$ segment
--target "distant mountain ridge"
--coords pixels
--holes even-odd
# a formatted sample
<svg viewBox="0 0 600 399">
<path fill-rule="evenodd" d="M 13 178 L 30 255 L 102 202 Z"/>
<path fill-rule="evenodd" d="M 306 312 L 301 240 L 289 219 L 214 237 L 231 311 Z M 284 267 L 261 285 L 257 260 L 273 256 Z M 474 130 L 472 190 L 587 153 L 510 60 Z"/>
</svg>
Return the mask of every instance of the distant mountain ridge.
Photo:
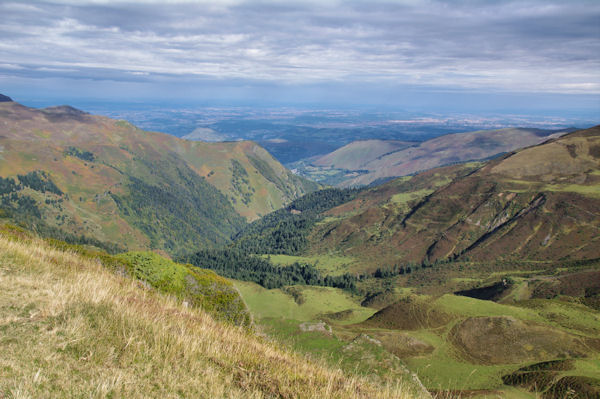
<svg viewBox="0 0 600 399">
<path fill-rule="evenodd" d="M 331 167 L 352 170 L 356 170 L 363 169 L 369 162 L 405 148 L 418 145 L 418 142 L 411 142 L 392 140 L 365 140 L 355 141 L 330 153 L 316 159 L 313 163 L 318 166 Z"/>
<path fill-rule="evenodd" d="M 492 157 L 524 147 L 541 143 L 549 139 L 558 137 L 576 129 L 550 130 L 527 128 L 507 128 L 495 130 L 485 130 L 445 135 L 419 143 L 377 140 L 356 141 L 318 158 L 305 161 L 310 165 L 327 170 L 339 169 L 346 176 L 331 183 L 344 187 L 360 185 L 368 185 L 374 182 L 388 180 L 393 177 L 409 175 L 437 167 L 463 162 L 488 159 Z"/>
<path fill-rule="evenodd" d="M 47 231 L 62 232 L 105 242 L 112 242 L 133 249 L 161 249 L 173 254 L 196 247 L 209 247 L 226 243 L 246 222 L 283 206 L 298 196 L 316 189 L 317 185 L 291 173 L 257 144 L 250 142 L 220 143 L 192 142 L 161 133 L 145 132 L 126 122 L 89 114 L 68 106 L 33 109 L 14 102 L 1 102 L 0 110 L 0 215 Z"/>
</svg>

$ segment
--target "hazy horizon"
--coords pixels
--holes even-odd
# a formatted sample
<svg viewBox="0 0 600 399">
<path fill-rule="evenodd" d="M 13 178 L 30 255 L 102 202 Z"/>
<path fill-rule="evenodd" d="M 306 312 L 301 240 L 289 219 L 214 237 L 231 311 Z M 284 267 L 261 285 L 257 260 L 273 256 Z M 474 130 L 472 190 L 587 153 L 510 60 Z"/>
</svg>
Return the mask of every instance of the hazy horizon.
<svg viewBox="0 0 600 399">
<path fill-rule="evenodd" d="M 317 107 L 402 110 L 422 112 L 515 113 L 554 116 L 576 115 L 600 120 L 600 2 L 581 0 L 566 3 L 557 1 L 346 1 L 172 1 L 165 4 L 150 0 L 137 2 L 48 0 L 23 3 L 7 1 L 0 4 L 3 21 L 0 31 L 4 39 L 0 44 L 0 91 L 20 102 L 33 105 L 82 104 L 189 106 Z"/>
</svg>

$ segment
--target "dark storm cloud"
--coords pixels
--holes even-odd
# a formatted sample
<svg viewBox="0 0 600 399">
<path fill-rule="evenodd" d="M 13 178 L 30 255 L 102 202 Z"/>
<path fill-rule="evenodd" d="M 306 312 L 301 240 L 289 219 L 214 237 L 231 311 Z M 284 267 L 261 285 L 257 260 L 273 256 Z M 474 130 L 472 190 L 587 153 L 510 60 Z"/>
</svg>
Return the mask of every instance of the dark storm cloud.
<svg viewBox="0 0 600 399">
<path fill-rule="evenodd" d="M 43 77 L 52 76 L 115 80 L 148 81 L 174 76 L 180 79 L 242 79 L 271 81 L 283 84 L 310 84 L 327 81 L 483 89 L 600 93 L 600 1 L 541 1 L 454 1 L 250 2 L 233 1 L 215 2 L 111 2 L 107 1 L 3 2 L 0 7 L 3 20 L 0 26 L 0 76 Z"/>
</svg>

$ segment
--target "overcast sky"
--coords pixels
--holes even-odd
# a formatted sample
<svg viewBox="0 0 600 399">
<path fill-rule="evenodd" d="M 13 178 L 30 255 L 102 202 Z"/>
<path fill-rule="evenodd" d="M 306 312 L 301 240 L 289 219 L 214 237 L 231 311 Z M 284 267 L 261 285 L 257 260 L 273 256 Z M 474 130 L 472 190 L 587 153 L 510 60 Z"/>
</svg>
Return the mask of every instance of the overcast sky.
<svg viewBox="0 0 600 399">
<path fill-rule="evenodd" d="M 561 102 L 573 108 L 600 109 L 600 1 L 475 1 L 166 1 L 0 1 L 0 92 L 28 100 L 43 98 L 136 101 L 152 98 L 187 101 L 199 100 L 328 103 L 407 105 L 413 99 L 417 103 L 456 101 L 478 106 L 487 96 L 501 108 L 517 101 L 558 107 Z"/>
</svg>

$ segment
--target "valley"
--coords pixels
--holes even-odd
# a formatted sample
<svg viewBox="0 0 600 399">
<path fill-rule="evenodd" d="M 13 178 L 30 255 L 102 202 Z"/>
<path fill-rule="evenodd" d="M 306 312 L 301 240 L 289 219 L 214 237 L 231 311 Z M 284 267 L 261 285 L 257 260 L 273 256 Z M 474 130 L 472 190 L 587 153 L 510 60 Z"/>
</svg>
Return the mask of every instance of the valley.
<svg viewBox="0 0 600 399">
<path fill-rule="evenodd" d="M 322 201 L 295 203 L 248 227 L 235 239 L 238 246 L 256 251 L 282 267 L 299 262 L 311 264 L 325 275 L 355 275 L 355 284 L 344 292 L 321 289 L 316 310 L 313 287 L 266 289 L 247 283 L 236 283 L 266 331 L 298 349 L 341 365 L 348 360 L 343 354 L 360 359 L 345 366 L 380 371 L 389 378 L 397 378 L 389 356 L 400 361 L 417 376 L 430 391 L 443 397 L 449 391 L 464 397 L 526 397 L 563 398 L 569 390 L 590 398 L 598 396 L 600 369 L 600 315 L 597 302 L 600 288 L 600 214 L 598 190 L 600 128 L 594 127 L 510 153 L 493 160 L 442 167 L 362 190 L 339 190 L 344 203 L 319 208 Z M 273 238 L 281 236 L 299 244 L 288 248 Z"/>
<path fill-rule="evenodd" d="M 206 319 L 189 330 L 195 340 L 200 331 L 227 331 L 238 346 L 260 347 L 260 354 L 230 353 L 221 340 L 220 353 L 198 354 L 216 364 L 214 372 L 235 398 L 239 389 L 270 397 L 325 397 L 383 397 L 562 398 L 574 391 L 578 398 L 596 398 L 600 391 L 600 127 L 573 131 L 513 129 L 446 135 L 423 142 L 372 140 L 349 145 L 316 161 L 327 167 L 353 168 L 351 163 L 400 155 L 415 167 L 400 177 L 385 176 L 379 183 L 351 188 L 327 187 L 293 174 L 256 143 L 192 141 L 141 130 L 127 122 L 96 116 L 65 106 L 35 110 L 7 100 L 0 102 L 0 243 L 3 247 L 1 283 L 6 287 L 39 271 L 47 281 L 64 259 L 78 266 L 59 275 L 71 285 L 79 272 L 91 273 L 109 286 L 116 277 L 135 282 L 126 297 L 157 296 L 153 308 L 181 309 L 188 317 Z M 61 353 L 61 362 L 85 368 L 80 384 L 94 384 L 86 375 L 94 370 L 79 363 L 82 356 L 114 366 L 120 357 L 97 357 L 123 344 L 109 336 L 97 345 L 86 341 L 92 352 L 44 336 L 50 351 Z M 19 357 L 12 337 L 18 329 L 34 340 L 38 331 L 27 328 L 16 313 L 1 332 L 11 352 L 10 377 L 0 381 L 0 393 L 9 392 L 17 373 L 32 373 L 33 354 Z M 91 306 L 62 316 L 68 324 L 81 317 L 111 323 L 122 314 L 141 311 L 134 303 L 98 301 L 113 310 L 105 314 L 83 291 L 76 296 Z M 287 391 L 288 371 L 278 372 L 272 357 L 306 371 L 305 362 L 318 365 L 321 375 L 291 373 L 312 382 Z M 53 392 L 54 387 L 34 376 L 25 392 Z M 2 300 L 6 311 L 25 312 L 7 295 Z M 126 364 L 143 367 L 133 352 L 123 349 Z M 230 362 L 241 366 L 233 381 L 226 379 Z M 463 155 L 451 163 L 437 156 L 444 152 Z M 33 309 L 46 309 L 46 299 L 30 300 Z M 18 294 L 29 298 L 33 295 L 27 282 Z M 77 355 L 77 360 L 62 356 L 63 346 Z M 128 393 L 128 386 L 114 383 L 115 392 Z M 333 392 L 326 389 L 328 377 L 337 381 Z M 64 375 L 59 377 L 61 389 L 69 385 Z M 43 259 L 42 271 L 30 258 Z M 137 319 L 131 331 L 148 321 Z M 204 139 L 215 132 L 197 131 Z M 50 322 L 45 316 L 39 319 L 40 327 Z M 98 334 L 90 322 L 88 334 Z M 169 332 L 156 332 L 170 341 Z M 413 159 L 405 151 L 418 151 Z M 143 348 L 148 340 L 135 341 Z"/>
<path fill-rule="evenodd" d="M 0 399 L 583 399 L 600 399 L 600 0 L 457 1 L 451 0 L 237 0 L 233 1 L 179 0 L 9 0 L 0 2 L 0 368 Z"/>
<path fill-rule="evenodd" d="M 598 310 L 579 304 L 576 298 L 563 296 L 559 299 L 532 299 L 500 303 L 447 294 L 436 296 L 413 293 L 397 289 L 385 303 L 393 303 L 377 310 L 383 303 L 370 307 L 360 306 L 360 299 L 355 297 L 352 303 L 336 292 L 319 292 L 316 310 L 313 288 L 297 288 L 305 301 L 299 303 L 283 290 L 265 290 L 247 283 L 236 283 L 252 311 L 261 318 L 256 320 L 266 332 L 280 341 L 314 357 L 324 359 L 347 370 L 357 370 L 366 375 L 376 373 L 385 379 L 397 380 L 406 373 L 405 368 L 415 373 L 431 393 L 445 395 L 450 391 L 463 397 L 535 397 L 535 393 L 557 390 L 555 394 L 547 393 L 546 397 L 562 398 L 569 386 L 574 390 L 583 389 L 597 394 L 597 379 L 600 362 L 598 344 Z M 534 368 L 554 359 L 575 359 L 566 361 L 569 366 L 537 376 L 529 381 L 512 378 L 525 367 Z"/>
</svg>

